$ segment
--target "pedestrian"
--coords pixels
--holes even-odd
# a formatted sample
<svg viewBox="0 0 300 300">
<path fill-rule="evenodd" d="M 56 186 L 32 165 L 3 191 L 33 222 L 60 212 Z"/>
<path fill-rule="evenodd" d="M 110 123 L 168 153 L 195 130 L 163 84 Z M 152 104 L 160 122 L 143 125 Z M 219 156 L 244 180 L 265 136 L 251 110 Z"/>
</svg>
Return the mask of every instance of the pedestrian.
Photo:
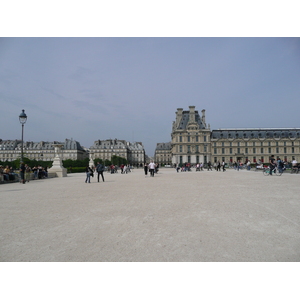
<svg viewBox="0 0 300 300">
<path fill-rule="evenodd" d="M 281 161 L 280 157 L 278 157 L 277 162 L 278 169 L 279 173 L 283 173 L 284 164 L 282 160 Z"/>
<path fill-rule="evenodd" d="M 207 168 L 208 172 L 210 169 L 212 172 L 212 165 L 210 161 L 208 163 L 208 170 Z"/>
<path fill-rule="evenodd" d="M 270 175 L 272 175 L 272 171 L 275 169 L 276 165 L 274 155 L 271 155 L 270 159 L 269 160 L 270 166 L 269 164 L 270 171 Z"/>
<path fill-rule="evenodd" d="M 144 170 L 146 177 L 148 173 L 148 166 L 146 162 L 144 165 Z"/>
<path fill-rule="evenodd" d="M 90 177 L 93 173 L 93 171 L 88 165 L 86 168 L 86 178 L 85 183 L 88 183 L 86 182 L 90 183 Z"/>
<path fill-rule="evenodd" d="M 20 175 L 21 179 L 20 183 L 26 184 L 25 183 L 25 174 L 26 168 L 24 162 L 22 162 L 20 168 Z"/>
<path fill-rule="evenodd" d="M 31 169 L 26 163 L 25 168 L 25 181 L 29 182 L 31 173 Z"/>
<path fill-rule="evenodd" d="M 105 168 L 104 165 L 102 165 L 99 161 L 97 164 L 96 170 L 98 174 L 97 179 L 99 183 L 99 180 L 100 174 L 104 183 L 104 177 L 103 173 Z"/>
<path fill-rule="evenodd" d="M 156 166 L 154 162 L 152 160 L 149 165 L 148 165 L 150 173 L 150 176 L 153 177 L 154 177 L 155 168 Z"/>
<path fill-rule="evenodd" d="M 226 171 L 225 168 L 225 161 L 223 159 L 222 166 L 223 172 Z"/>
<path fill-rule="evenodd" d="M 217 171 L 221 171 L 221 165 L 220 161 L 218 161 L 217 166 Z"/>
</svg>

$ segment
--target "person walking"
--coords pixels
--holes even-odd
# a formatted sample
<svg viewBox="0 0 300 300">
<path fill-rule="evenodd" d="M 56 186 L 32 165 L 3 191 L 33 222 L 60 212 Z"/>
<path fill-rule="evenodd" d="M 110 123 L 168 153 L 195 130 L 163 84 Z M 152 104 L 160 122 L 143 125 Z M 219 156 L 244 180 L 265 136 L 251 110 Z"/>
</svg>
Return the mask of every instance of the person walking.
<svg viewBox="0 0 300 300">
<path fill-rule="evenodd" d="M 272 175 L 272 171 L 275 169 L 276 165 L 274 155 L 271 155 L 269 162 L 271 164 L 269 165 L 270 171 L 270 175 Z"/>
<path fill-rule="evenodd" d="M 152 160 L 149 165 L 148 165 L 150 173 L 150 176 L 153 177 L 154 177 L 155 168 L 156 166 L 154 162 Z"/>
<path fill-rule="evenodd" d="M 88 165 L 86 168 L 86 178 L 85 183 L 88 183 L 86 182 L 90 183 L 90 177 L 92 173 L 93 175 L 93 171 Z"/>
<path fill-rule="evenodd" d="M 103 173 L 104 171 L 104 167 L 99 161 L 97 164 L 96 170 L 98 174 L 97 179 L 99 183 L 99 180 L 100 174 L 104 183 L 104 177 Z"/>
<path fill-rule="evenodd" d="M 22 162 L 20 168 L 20 175 L 21 179 L 20 183 L 26 184 L 25 183 L 25 174 L 26 168 L 24 162 Z"/>
<path fill-rule="evenodd" d="M 146 177 L 148 173 L 148 166 L 146 162 L 144 165 L 144 169 L 145 175 Z"/>
<path fill-rule="evenodd" d="M 223 172 L 226 171 L 225 168 L 225 164 L 226 166 L 224 159 L 222 162 L 222 166 Z"/>
</svg>

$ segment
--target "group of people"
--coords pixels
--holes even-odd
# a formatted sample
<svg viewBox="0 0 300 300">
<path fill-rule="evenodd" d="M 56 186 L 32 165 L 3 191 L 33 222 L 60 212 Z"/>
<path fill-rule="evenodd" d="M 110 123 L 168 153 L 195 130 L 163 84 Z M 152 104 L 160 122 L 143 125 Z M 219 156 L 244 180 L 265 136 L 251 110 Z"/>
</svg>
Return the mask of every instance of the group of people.
<svg viewBox="0 0 300 300">
<path fill-rule="evenodd" d="M 145 163 L 144 166 L 144 172 L 147 177 L 148 173 L 149 170 L 149 172 L 151 177 L 154 177 L 155 172 L 156 173 L 158 173 L 159 168 L 159 164 L 158 163 L 154 163 L 154 161 L 151 161 L 149 164 Z"/>
<path fill-rule="evenodd" d="M 196 171 L 203 171 L 205 167 L 203 163 L 201 162 L 195 165 L 191 165 L 191 163 L 185 163 L 181 166 L 177 165 L 178 166 L 174 165 L 174 166 L 176 169 L 178 173 L 180 169 L 182 173 L 183 172 L 192 171 L 192 168 L 196 168 Z M 226 165 L 224 161 L 222 163 L 219 161 L 214 163 L 214 165 L 209 161 L 206 166 L 207 167 L 207 171 L 212 171 L 214 166 L 214 169 L 217 171 L 221 171 L 221 166 L 224 172 L 225 171 L 226 171 L 225 167 Z"/>
<path fill-rule="evenodd" d="M 106 169 L 106 167 L 102 164 L 99 162 L 98 162 L 96 167 L 92 166 L 92 167 L 88 166 L 87 165 L 85 170 L 86 174 L 86 178 L 85 182 L 88 183 L 86 182 L 90 183 L 90 177 L 92 177 L 94 176 L 94 172 L 97 172 L 98 176 L 97 177 L 99 183 L 99 181 L 100 176 L 101 176 L 104 183 L 104 177 L 103 173 Z M 112 174 L 118 173 L 119 167 L 121 171 L 121 174 L 126 174 L 129 172 L 131 172 L 131 169 L 129 165 L 124 165 L 123 163 L 120 167 L 116 165 L 110 165 L 106 170 Z"/>
<path fill-rule="evenodd" d="M 12 167 L 6 166 L 7 167 L 0 166 L 0 181 L 3 182 L 8 182 L 15 181 L 19 179 L 20 179 L 20 183 L 26 184 L 25 183 L 30 181 L 32 176 L 30 175 L 33 174 L 33 179 L 40 179 L 47 178 L 48 174 L 47 167 L 43 168 L 42 166 L 35 166 L 32 168 L 26 164 L 25 163 L 21 163 L 19 171 L 19 175 Z"/>
</svg>

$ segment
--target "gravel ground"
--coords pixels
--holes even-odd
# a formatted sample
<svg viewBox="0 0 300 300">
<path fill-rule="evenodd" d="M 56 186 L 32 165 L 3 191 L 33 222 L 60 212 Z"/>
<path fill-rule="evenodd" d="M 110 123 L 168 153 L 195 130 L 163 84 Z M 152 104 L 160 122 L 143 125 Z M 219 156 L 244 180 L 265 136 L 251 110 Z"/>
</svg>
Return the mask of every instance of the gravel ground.
<svg viewBox="0 0 300 300">
<path fill-rule="evenodd" d="M 154 177 L 145 176 L 142 169 L 135 169 L 129 174 L 113 174 L 105 173 L 105 182 L 98 183 L 95 177 L 91 179 L 91 183 L 85 183 L 85 174 L 68 174 L 69 177 L 37 180 L 24 184 L 15 183 L 0 185 L 0 261 L 5 262 L 189 262 L 300 262 L 300 175 L 287 173 L 280 176 L 265 176 L 259 171 L 240 171 L 228 170 L 224 172 L 209 171 L 195 172 L 177 172 L 173 169 L 162 168 Z"/>
</svg>

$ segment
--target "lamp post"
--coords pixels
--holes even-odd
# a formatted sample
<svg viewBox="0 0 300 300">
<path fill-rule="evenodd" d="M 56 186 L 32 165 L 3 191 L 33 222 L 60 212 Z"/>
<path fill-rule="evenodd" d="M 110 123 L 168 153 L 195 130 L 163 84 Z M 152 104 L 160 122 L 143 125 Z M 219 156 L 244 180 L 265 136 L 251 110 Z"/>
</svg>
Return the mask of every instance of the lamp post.
<svg viewBox="0 0 300 300">
<path fill-rule="evenodd" d="M 21 164 L 23 161 L 23 140 L 24 124 L 25 124 L 27 119 L 27 115 L 25 114 L 25 110 L 23 109 L 21 114 L 19 116 L 19 120 L 22 126 L 22 133 L 21 148 Z"/>
</svg>

